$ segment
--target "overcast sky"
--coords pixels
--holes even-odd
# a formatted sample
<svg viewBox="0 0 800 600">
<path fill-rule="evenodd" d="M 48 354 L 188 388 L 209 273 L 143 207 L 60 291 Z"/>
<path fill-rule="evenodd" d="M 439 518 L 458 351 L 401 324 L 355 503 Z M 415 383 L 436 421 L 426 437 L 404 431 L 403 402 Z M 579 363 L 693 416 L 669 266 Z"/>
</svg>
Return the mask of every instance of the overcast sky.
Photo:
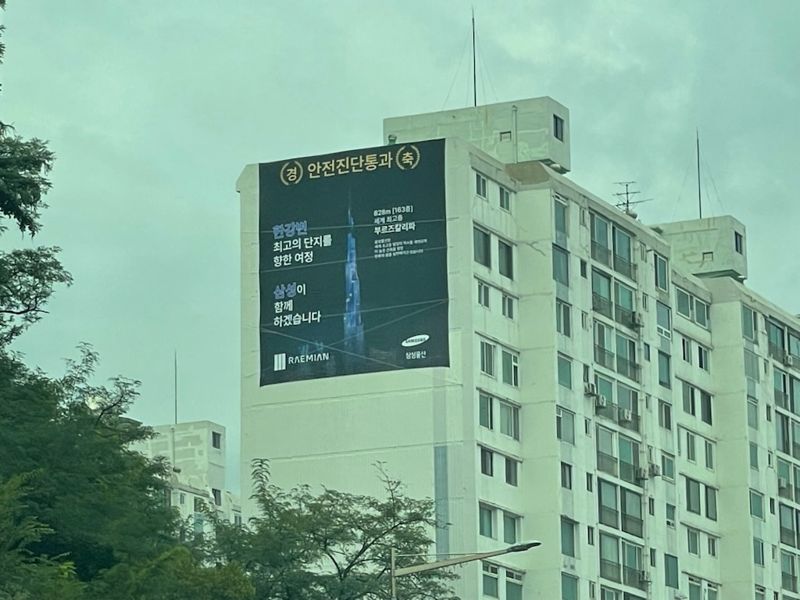
<svg viewBox="0 0 800 600">
<path fill-rule="evenodd" d="M 324 1 L 96 0 L 8 0 L 0 120 L 15 124 L 21 134 L 48 139 L 57 156 L 43 229 L 36 243 L 61 245 L 63 262 L 76 278 L 73 287 L 59 290 L 50 305 L 51 314 L 14 344 L 31 362 L 56 375 L 81 340 L 91 342 L 102 356 L 101 378 L 122 374 L 142 380 L 142 395 L 131 414 L 153 425 L 172 419 L 173 349 L 178 351 L 180 420 L 210 419 L 228 426 L 231 484 L 238 487 L 239 378 L 239 209 L 234 183 L 244 164 L 381 144 L 382 118 L 466 106 L 471 102 L 468 44 L 471 3 L 475 5 L 479 51 L 478 90 L 480 103 L 549 95 L 571 109 L 572 179 L 602 197 L 613 201 L 614 181 L 634 179 L 649 203 L 639 206 L 641 219 L 647 223 L 696 218 L 695 127 L 701 131 L 706 215 L 732 214 L 747 224 L 751 287 L 794 313 L 800 312 L 800 116 L 800 3 L 796 0 L 748 1 L 497 1 Z M 10 231 L 2 244 L 23 242 Z"/>
</svg>

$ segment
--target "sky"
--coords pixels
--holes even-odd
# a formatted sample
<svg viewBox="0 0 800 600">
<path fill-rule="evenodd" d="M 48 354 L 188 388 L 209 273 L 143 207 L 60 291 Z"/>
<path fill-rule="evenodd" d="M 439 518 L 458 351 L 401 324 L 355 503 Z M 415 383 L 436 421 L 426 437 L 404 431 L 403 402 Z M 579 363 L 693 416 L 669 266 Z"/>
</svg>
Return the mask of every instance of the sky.
<svg viewBox="0 0 800 600">
<path fill-rule="evenodd" d="M 130 414 L 148 424 L 171 423 L 173 412 L 173 354 L 177 351 L 179 420 L 214 420 L 228 427 L 229 487 L 239 487 L 239 210 L 235 182 L 245 164 L 381 144 L 382 118 L 468 106 L 471 102 L 470 8 L 474 7 L 477 30 L 479 104 L 550 95 L 571 110 L 572 171 L 569 177 L 598 196 L 615 202 L 616 181 L 634 181 L 642 199 L 654 199 L 637 207 L 643 223 L 696 218 L 695 131 L 700 130 L 704 215 L 733 214 L 747 226 L 751 288 L 793 313 L 800 313 L 800 257 L 798 191 L 800 187 L 800 4 L 795 0 L 770 0 L 766 2 L 577 0 L 568 2 L 506 0 L 440 1 L 373 1 L 182 0 L 130 2 L 122 0 L 10 0 L 4 15 L 6 54 L 1 70 L 0 120 L 14 124 L 21 135 L 46 139 L 57 157 L 42 230 L 33 241 L 6 232 L 1 246 L 57 245 L 75 284 L 57 291 L 49 306 L 50 314 L 13 344 L 29 363 L 57 376 L 80 342 L 90 342 L 102 357 L 98 381 L 120 374 L 142 381 L 141 394 Z"/>
</svg>

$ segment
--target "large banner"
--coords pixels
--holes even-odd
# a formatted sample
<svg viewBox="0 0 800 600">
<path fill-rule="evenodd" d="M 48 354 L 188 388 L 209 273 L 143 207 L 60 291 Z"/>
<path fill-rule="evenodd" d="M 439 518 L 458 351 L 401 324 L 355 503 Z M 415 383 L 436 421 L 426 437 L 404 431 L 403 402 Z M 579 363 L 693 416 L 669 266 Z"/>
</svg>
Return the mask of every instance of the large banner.
<svg viewBox="0 0 800 600">
<path fill-rule="evenodd" d="M 388 146 L 261 164 L 259 176 L 260 335 L 261 385 L 326 377 L 422 367 L 449 366 L 447 260 L 444 167 L 444 139 Z"/>
</svg>

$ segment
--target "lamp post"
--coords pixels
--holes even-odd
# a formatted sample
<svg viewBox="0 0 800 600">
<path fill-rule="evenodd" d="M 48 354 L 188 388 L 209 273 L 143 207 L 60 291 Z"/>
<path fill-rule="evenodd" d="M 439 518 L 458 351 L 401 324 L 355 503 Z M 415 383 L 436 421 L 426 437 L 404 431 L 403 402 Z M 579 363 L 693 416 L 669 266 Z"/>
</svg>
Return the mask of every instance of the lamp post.
<svg viewBox="0 0 800 600">
<path fill-rule="evenodd" d="M 396 558 L 397 556 L 395 548 L 390 548 L 390 566 L 391 596 L 392 600 L 397 600 L 396 589 L 396 578 L 401 576 L 433 570 L 455 565 L 494 557 L 511 553 L 522 552 L 541 545 L 541 541 L 532 541 L 525 543 L 517 544 L 503 549 L 481 553 L 450 555 L 455 557 L 447 559 L 428 563 L 423 563 L 401 568 L 396 568 Z"/>
</svg>

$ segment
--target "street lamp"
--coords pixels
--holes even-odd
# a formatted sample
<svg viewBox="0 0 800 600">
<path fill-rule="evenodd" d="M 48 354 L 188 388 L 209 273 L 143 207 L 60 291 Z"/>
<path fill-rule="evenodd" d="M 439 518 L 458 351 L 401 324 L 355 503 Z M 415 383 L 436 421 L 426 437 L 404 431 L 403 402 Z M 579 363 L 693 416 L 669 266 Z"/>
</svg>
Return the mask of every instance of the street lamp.
<svg viewBox="0 0 800 600">
<path fill-rule="evenodd" d="M 390 548 L 390 566 L 391 596 L 392 600 L 397 600 L 396 589 L 396 578 L 401 576 L 443 568 L 472 561 L 481 560 L 511 553 L 522 552 L 541 545 L 541 541 L 532 541 L 530 542 L 513 545 L 503 549 L 480 553 L 451 555 L 453 558 L 427 563 L 423 563 L 402 568 L 396 568 L 396 552 L 395 548 Z"/>
</svg>

